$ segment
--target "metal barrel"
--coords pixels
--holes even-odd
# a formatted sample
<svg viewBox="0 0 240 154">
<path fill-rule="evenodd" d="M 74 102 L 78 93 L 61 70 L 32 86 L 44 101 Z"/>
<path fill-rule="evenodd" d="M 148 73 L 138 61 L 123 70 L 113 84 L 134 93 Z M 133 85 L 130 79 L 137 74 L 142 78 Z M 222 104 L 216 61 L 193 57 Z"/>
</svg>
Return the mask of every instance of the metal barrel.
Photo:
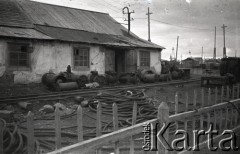
<svg viewBox="0 0 240 154">
<path fill-rule="evenodd" d="M 61 91 L 74 90 L 78 89 L 78 85 L 77 82 L 69 82 L 65 83 L 57 83 L 55 87 L 56 92 L 57 91 Z"/>
<path fill-rule="evenodd" d="M 48 87 L 50 88 L 54 88 L 55 83 L 57 76 L 55 73 L 47 73 L 43 75 L 42 78 L 42 83 Z"/>
</svg>

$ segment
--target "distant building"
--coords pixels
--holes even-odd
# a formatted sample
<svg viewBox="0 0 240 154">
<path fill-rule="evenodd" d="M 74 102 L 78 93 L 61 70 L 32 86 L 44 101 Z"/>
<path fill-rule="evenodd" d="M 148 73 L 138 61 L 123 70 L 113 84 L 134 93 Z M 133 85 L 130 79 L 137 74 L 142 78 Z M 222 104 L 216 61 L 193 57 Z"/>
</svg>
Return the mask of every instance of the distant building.
<svg viewBox="0 0 240 154">
<path fill-rule="evenodd" d="M 200 66 L 201 61 L 200 63 L 201 60 L 200 59 L 196 59 L 191 57 L 187 58 L 186 59 L 182 61 L 182 67 L 187 68 L 201 67 Z"/>
</svg>

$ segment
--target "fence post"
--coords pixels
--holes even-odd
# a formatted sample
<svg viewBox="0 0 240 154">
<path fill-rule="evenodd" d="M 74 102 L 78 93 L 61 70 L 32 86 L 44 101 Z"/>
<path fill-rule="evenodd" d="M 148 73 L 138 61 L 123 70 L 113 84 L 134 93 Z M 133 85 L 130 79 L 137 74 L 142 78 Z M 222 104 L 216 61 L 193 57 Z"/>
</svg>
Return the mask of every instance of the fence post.
<svg viewBox="0 0 240 154">
<path fill-rule="evenodd" d="M 235 89 L 233 84 L 232 89 L 232 100 L 234 100 Z"/>
<path fill-rule="evenodd" d="M 178 93 L 176 91 L 175 98 L 175 114 L 178 114 L 178 105 L 179 107 L 178 98 Z M 175 121 L 176 125 L 176 129 L 178 129 L 178 121 Z"/>
<path fill-rule="evenodd" d="M 113 105 L 113 130 L 116 131 L 118 130 L 118 110 L 117 105 L 115 102 Z M 114 147 L 114 154 L 119 154 L 120 153 L 119 148 L 119 141 L 116 141 Z"/>
<path fill-rule="evenodd" d="M 226 112 L 225 115 L 225 129 L 229 128 L 228 127 L 228 120 L 229 118 L 228 107 L 226 107 L 225 112 Z"/>
<path fill-rule="evenodd" d="M 158 118 L 160 126 L 160 127 L 164 124 L 162 123 L 168 124 L 169 122 L 169 108 L 166 102 L 162 102 L 159 106 L 158 109 Z M 164 147 L 158 140 L 158 154 L 165 154 L 169 153 L 167 149 L 164 149 Z M 167 142 L 169 138 L 169 132 L 167 129 L 165 133 L 164 132 L 164 137 L 166 140 Z"/>
<path fill-rule="evenodd" d="M 82 115 L 83 117 L 82 109 L 81 105 L 79 105 L 77 111 L 77 122 L 78 136 L 78 142 L 84 141 L 83 140 L 83 119 Z"/>
<path fill-rule="evenodd" d="M 218 94 L 218 88 L 216 86 L 215 91 L 215 95 L 214 104 L 217 104 Z"/>
<path fill-rule="evenodd" d="M 221 104 L 223 102 L 224 90 L 224 86 L 222 86 L 221 89 Z"/>
<path fill-rule="evenodd" d="M 219 131 L 222 130 L 223 122 L 223 109 L 220 109 L 219 114 Z"/>
<path fill-rule="evenodd" d="M 96 135 L 97 137 L 102 135 L 102 122 L 101 124 L 102 118 L 102 106 L 100 101 L 97 106 L 97 117 L 96 121 L 97 119 L 96 124 Z M 97 154 L 101 154 L 102 153 L 101 148 L 98 148 L 96 152 Z"/>
<path fill-rule="evenodd" d="M 186 96 L 185 107 L 185 112 L 189 111 L 188 110 L 189 98 L 188 92 L 186 92 Z"/>
<path fill-rule="evenodd" d="M 34 144 L 35 143 L 34 140 L 34 128 L 33 115 L 31 111 L 29 111 L 27 117 L 27 141 L 28 149 L 27 147 L 28 151 L 28 154 L 30 154 L 35 153 L 34 148 L 35 147 Z"/>
<path fill-rule="evenodd" d="M 208 103 L 207 106 L 210 106 L 211 104 L 210 105 L 211 101 L 211 89 L 209 87 L 208 92 L 208 96 L 207 100 L 208 98 L 207 103 Z"/>
<path fill-rule="evenodd" d="M 237 84 L 237 98 L 239 98 L 240 88 L 240 84 Z"/>
<path fill-rule="evenodd" d="M 229 95 L 229 84 L 227 87 L 227 93 L 226 96 L 228 102 L 230 98 Z"/>
<path fill-rule="evenodd" d="M 204 107 L 205 104 L 204 99 L 204 88 L 202 88 L 201 91 L 201 104 L 202 102 L 201 107 Z"/>
<path fill-rule="evenodd" d="M 133 108 L 132 123 L 132 125 L 135 125 L 136 124 L 137 114 L 137 103 L 135 102 L 134 101 Z M 130 154 L 134 154 L 134 143 L 133 136 L 131 136 L 130 143 Z"/>
<path fill-rule="evenodd" d="M 56 142 L 55 146 L 56 150 L 61 148 L 61 126 L 60 121 L 61 123 L 60 118 L 59 108 L 60 107 L 56 106 L 55 113 L 55 129 L 56 133 L 55 131 L 56 137 L 55 138 Z"/>
<path fill-rule="evenodd" d="M 3 143 L 3 136 L 4 126 L 4 122 L 1 118 L 0 120 L 0 153 L 4 154 Z"/>
</svg>

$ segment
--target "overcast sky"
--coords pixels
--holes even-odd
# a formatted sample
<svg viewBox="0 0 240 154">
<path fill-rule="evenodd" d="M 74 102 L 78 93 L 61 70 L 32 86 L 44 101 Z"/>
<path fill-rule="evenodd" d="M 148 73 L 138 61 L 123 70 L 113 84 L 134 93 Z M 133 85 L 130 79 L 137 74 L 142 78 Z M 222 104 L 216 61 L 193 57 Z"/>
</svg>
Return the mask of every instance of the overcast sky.
<svg viewBox="0 0 240 154">
<path fill-rule="evenodd" d="M 125 19 L 127 16 L 122 14 L 122 8 L 126 6 L 130 7 L 130 11 L 135 10 L 131 17 L 134 19 L 131 23 L 131 31 L 140 37 L 147 40 L 148 39 L 147 22 L 147 8 L 150 7 L 150 12 L 152 12 L 151 19 L 151 41 L 166 48 L 162 53 L 163 59 L 169 59 L 170 55 L 175 55 L 177 40 L 177 35 L 179 38 L 178 59 L 181 59 L 181 54 L 183 59 L 184 59 L 190 56 L 189 51 L 193 57 L 200 57 L 202 52 L 202 46 L 205 57 L 213 57 L 214 39 L 214 27 L 217 26 L 217 57 L 222 57 L 223 49 L 223 29 L 221 28 L 224 23 L 227 26 L 226 31 L 226 40 L 227 56 L 235 56 L 235 50 L 240 58 L 240 48 L 239 44 L 240 40 L 240 0 L 50 0 L 34 0 L 41 2 L 78 8 L 82 9 L 108 13 L 115 19 L 127 27 Z M 172 49 L 172 48 L 174 48 L 174 53 Z"/>
</svg>

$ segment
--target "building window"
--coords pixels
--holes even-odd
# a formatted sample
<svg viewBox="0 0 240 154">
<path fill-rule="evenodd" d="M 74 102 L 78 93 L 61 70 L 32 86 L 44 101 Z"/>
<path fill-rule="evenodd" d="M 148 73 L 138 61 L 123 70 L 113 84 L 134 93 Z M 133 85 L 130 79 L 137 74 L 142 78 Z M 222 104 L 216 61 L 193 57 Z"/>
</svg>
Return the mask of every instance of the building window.
<svg viewBox="0 0 240 154">
<path fill-rule="evenodd" d="M 144 51 L 140 51 L 140 66 L 145 66 L 150 67 L 150 52 Z"/>
<path fill-rule="evenodd" d="M 12 67 L 29 67 L 29 57 L 30 51 L 29 44 L 13 43 L 8 43 L 9 57 L 9 66 Z"/>
<path fill-rule="evenodd" d="M 73 53 L 74 57 L 74 66 L 77 67 L 82 67 L 89 68 L 89 48 L 74 48 L 74 55 Z"/>
</svg>

